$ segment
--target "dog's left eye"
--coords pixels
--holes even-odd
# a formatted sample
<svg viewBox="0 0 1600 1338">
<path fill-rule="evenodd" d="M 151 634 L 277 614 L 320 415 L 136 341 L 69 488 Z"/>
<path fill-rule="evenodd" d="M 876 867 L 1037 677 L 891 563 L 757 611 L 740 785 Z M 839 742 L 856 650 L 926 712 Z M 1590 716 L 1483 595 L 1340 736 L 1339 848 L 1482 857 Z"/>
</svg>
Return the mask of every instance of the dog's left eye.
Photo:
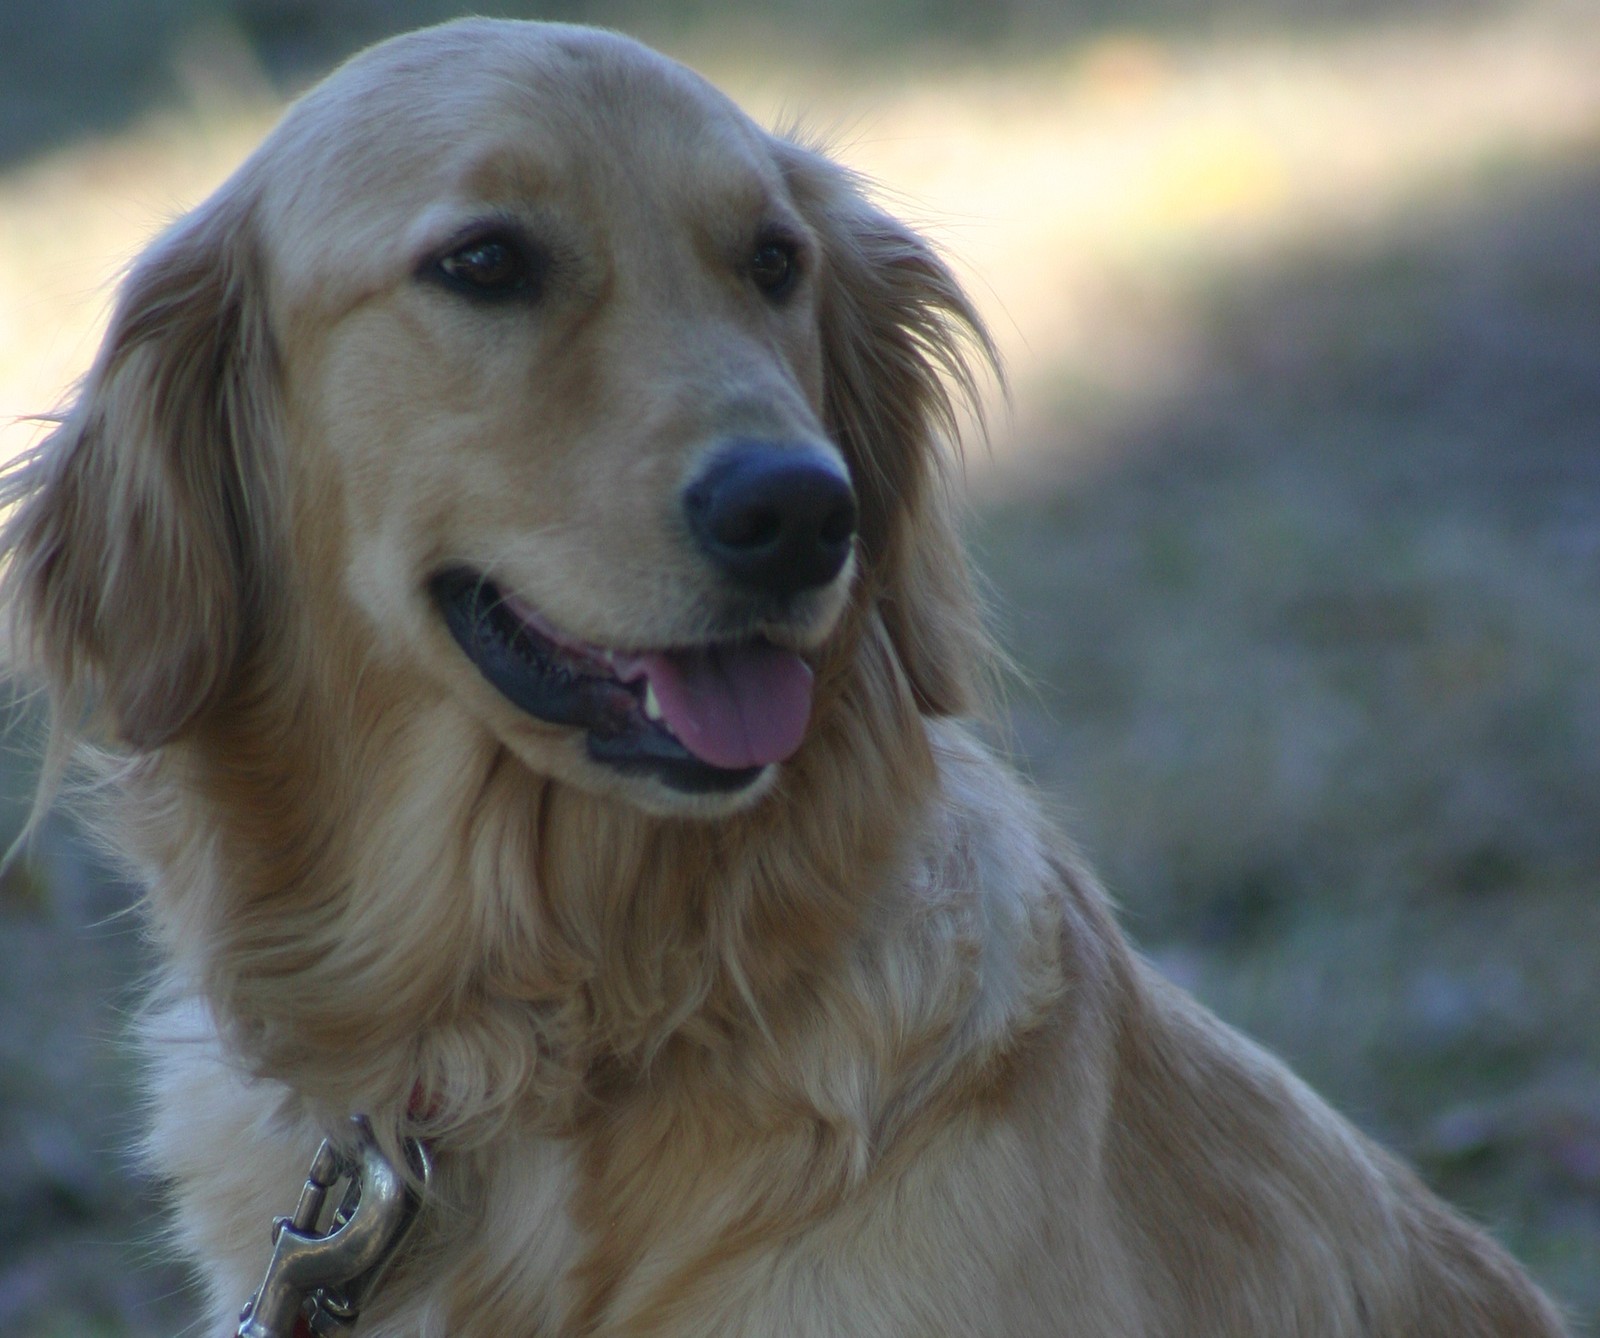
<svg viewBox="0 0 1600 1338">
<path fill-rule="evenodd" d="M 473 296 L 495 298 L 527 293 L 535 287 L 535 267 L 525 245 L 518 239 L 506 233 L 496 232 L 473 238 L 441 256 L 433 266 L 435 273 L 450 285 Z"/>
<path fill-rule="evenodd" d="M 757 246 L 751 261 L 751 274 L 758 288 L 770 297 L 781 297 L 792 287 L 801 269 L 796 245 L 785 239 L 765 239 Z"/>
</svg>

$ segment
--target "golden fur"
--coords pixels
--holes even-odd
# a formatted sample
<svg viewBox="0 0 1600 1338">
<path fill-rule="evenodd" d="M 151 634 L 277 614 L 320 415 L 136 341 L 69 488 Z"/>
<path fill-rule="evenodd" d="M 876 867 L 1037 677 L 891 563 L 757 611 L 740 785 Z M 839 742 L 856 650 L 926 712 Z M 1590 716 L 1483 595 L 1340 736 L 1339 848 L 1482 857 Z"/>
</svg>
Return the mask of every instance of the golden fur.
<svg viewBox="0 0 1600 1338">
<path fill-rule="evenodd" d="M 179 1236 L 208 1288 L 207 1333 L 229 1333 L 321 1133 L 361 1110 L 391 1147 L 403 1131 L 431 1139 L 439 1174 L 414 1241 L 362 1325 L 366 1335 L 558 1335 L 1069 1335 L 1075 1338 L 1558 1335 L 1561 1321 L 1507 1257 L 1265 1055 L 1156 977 L 1124 944 L 1100 892 L 969 728 L 989 653 L 945 510 L 937 448 L 990 347 L 973 310 L 930 248 L 817 152 L 762 132 L 696 77 L 620 37 L 571 28 L 472 21 L 402 37 L 362 55 L 306 97 L 223 189 L 156 241 L 128 276 L 104 348 L 61 426 L 11 473 L 9 600 L 65 734 L 105 738 L 116 838 L 141 873 L 168 970 L 151 1019 L 155 1163 L 174 1183 Z M 861 511 L 852 560 L 784 629 L 818 675 L 811 728 L 798 754 L 731 798 L 685 797 L 594 763 L 574 736 L 510 706 L 451 642 L 423 586 L 446 559 L 491 569 L 571 635 L 614 646 L 676 645 L 715 634 L 717 595 L 705 566 L 665 517 L 680 481 L 715 441 L 739 433 L 817 441 L 848 463 Z M 538 304 L 506 314 L 419 280 L 418 259 L 483 210 L 520 219 L 556 257 Z M 757 228 L 775 218 L 802 242 L 803 280 L 783 304 L 756 294 L 741 266 Z"/>
</svg>

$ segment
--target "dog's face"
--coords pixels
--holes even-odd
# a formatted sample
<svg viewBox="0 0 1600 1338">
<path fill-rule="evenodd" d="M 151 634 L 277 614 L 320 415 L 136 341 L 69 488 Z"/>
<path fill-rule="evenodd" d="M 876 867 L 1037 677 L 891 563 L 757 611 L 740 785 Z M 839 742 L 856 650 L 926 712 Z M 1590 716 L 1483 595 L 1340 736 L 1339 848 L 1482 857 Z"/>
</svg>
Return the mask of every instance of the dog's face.
<svg viewBox="0 0 1600 1338">
<path fill-rule="evenodd" d="M 627 41 L 557 28 L 478 52 L 471 67 L 439 60 L 432 90 L 369 79 L 300 109 L 320 136 L 268 161 L 315 188 L 265 193 L 268 270 L 293 277 L 277 294 L 282 321 L 314 333 L 280 339 L 298 439 L 316 445 L 302 515 L 321 497 L 339 497 L 343 587 L 389 655 L 413 658 L 532 766 L 587 787 L 617 789 L 652 807 L 713 809 L 750 798 L 802 742 L 810 711 L 813 655 L 838 623 L 852 577 L 857 504 L 847 463 L 823 426 L 818 239 L 792 195 L 770 140 L 698 79 Z"/>
<path fill-rule="evenodd" d="M 357 646 L 361 657 L 448 695 L 535 771 L 660 812 L 722 813 L 753 801 L 805 743 L 833 657 L 875 617 L 922 709 L 958 707 L 961 637 L 950 621 L 953 555 L 927 494 L 934 421 L 949 414 L 940 373 L 962 375 L 957 329 L 976 318 L 923 241 L 865 202 L 849 177 L 818 156 L 764 133 L 699 78 L 622 37 L 560 26 L 471 22 L 411 35 L 367 53 L 306 97 L 226 187 L 165 237 L 135 269 L 82 401 L 19 487 L 27 502 L 7 538 L 20 559 L 13 584 L 48 671 L 70 698 L 102 698 L 117 732 L 139 747 L 173 739 L 238 690 L 241 665 L 270 663 L 268 612 L 299 607 L 300 636 Z"/>
</svg>

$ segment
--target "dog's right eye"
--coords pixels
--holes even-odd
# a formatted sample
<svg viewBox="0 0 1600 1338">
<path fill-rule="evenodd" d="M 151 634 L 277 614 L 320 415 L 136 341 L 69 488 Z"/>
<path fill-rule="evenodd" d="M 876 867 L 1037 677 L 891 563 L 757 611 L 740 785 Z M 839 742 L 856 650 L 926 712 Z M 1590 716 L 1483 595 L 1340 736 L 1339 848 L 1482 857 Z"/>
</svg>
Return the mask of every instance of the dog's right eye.
<svg viewBox="0 0 1600 1338">
<path fill-rule="evenodd" d="M 432 267 L 434 275 L 452 288 L 478 298 L 504 298 L 531 293 L 536 285 L 536 267 L 524 242 L 510 233 L 497 231 L 476 236 L 457 245 L 437 259 Z"/>
</svg>

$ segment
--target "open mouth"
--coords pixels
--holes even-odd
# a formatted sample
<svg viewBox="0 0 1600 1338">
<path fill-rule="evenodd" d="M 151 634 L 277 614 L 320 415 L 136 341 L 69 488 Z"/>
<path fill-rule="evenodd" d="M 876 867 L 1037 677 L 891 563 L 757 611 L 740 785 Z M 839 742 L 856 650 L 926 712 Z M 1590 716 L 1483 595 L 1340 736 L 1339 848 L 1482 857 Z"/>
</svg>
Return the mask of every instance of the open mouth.
<svg viewBox="0 0 1600 1338">
<path fill-rule="evenodd" d="M 761 639 L 646 651 L 609 651 L 562 635 L 529 606 L 472 570 L 451 567 L 432 578 L 429 589 L 456 643 L 490 683 L 515 706 L 542 721 L 585 729 L 588 756 L 624 772 L 652 775 L 672 788 L 688 792 L 732 792 L 752 784 L 767 765 L 786 760 L 800 747 L 809 718 L 813 674 L 798 654 Z"/>
</svg>

